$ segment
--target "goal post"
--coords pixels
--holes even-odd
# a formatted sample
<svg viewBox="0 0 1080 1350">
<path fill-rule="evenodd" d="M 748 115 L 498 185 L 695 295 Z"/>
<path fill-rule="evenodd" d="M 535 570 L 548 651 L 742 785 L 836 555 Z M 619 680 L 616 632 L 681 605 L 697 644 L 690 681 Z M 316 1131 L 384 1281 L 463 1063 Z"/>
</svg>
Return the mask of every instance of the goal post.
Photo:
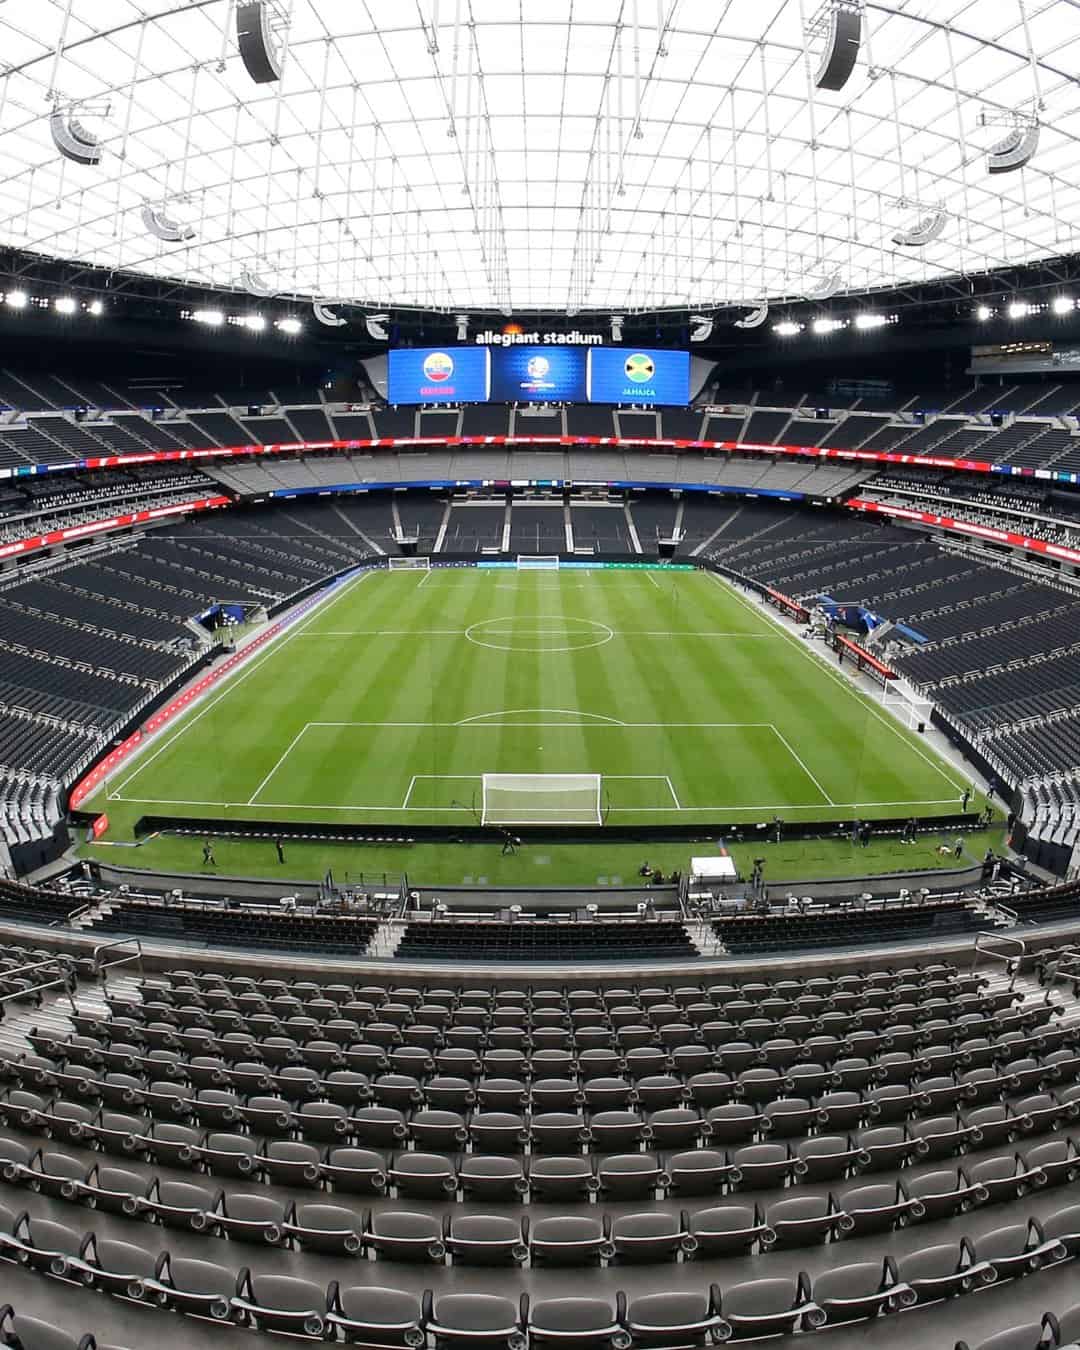
<svg viewBox="0 0 1080 1350">
<path fill-rule="evenodd" d="M 483 774 L 481 824 L 499 826 L 556 824 L 599 825 L 603 823 L 601 798 L 602 776 L 598 774 Z"/>
<path fill-rule="evenodd" d="M 558 555 L 519 555 L 515 558 L 518 571 L 559 570 L 560 560 Z"/>
<path fill-rule="evenodd" d="M 388 570 L 393 571 L 429 571 L 431 566 L 429 556 L 389 556 L 387 560 Z"/>
<path fill-rule="evenodd" d="M 934 705 L 932 701 L 912 690 L 906 689 L 893 679 L 885 682 L 881 700 L 883 706 L 890 710 L 896 718 L 910 729 L 916 729 L 930 723 Z"/>
</svg>

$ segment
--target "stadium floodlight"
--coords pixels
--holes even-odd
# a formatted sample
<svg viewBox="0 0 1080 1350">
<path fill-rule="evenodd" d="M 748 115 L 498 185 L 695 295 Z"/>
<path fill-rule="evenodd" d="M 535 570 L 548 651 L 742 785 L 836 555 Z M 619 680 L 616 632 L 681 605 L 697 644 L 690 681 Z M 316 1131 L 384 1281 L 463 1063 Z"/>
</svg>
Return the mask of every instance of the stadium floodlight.
<svg viewBox="0 0 1080 1350">
<path fill-rule="evenodd" d="M 1001 141 L 994 145 L 989 152 L 987 163 L 988 172 L 993 175 L 1012 172 L 1026 166 L 1034 156 L 1038 148 L 1040 133 L 1040 125 L 1038 121 L 1025 119 L 1018 122 Z"/>
<path fill-rule="evenodd" d="M 54 307 L 57 312 L 64 315 L 73 315 L 77 309 L 77 304 L 73 297 L 58 297 L 54 302 Z"/>
<path fill-rule="evenodd" d="M 773 331 L 778 336 L 787 338 L 796 336 L 802 332 L 804 327 L 801 323 L 789 320 L 785 320 L 774 325 Z"/>
<path fill-rule="evenodd" d="M 89 314 L 95 317 L 100 317 L 104 312 L 104 306 L 102 301 L 98 300 L 94 300 L 86 307 Z"/>
<path fill-rule="evenodd" d="M 559 824 L 598 825 L 603 823 L 601 796 L 601 774 L 486 774 L 482 775 L 481 824 L 498 826 Z"/>
<path fill-rule="evenodd" d="M 993 311 L 989 306 L 981 305 L 976 309 L 976 318 L 981 322 L 988 322 L 993 316 Z"/>
<path fill-rule="evenodd" d="M 867 313 L 856 315 L 854 322 L 855 328 L 860 331 L 872 331 L 888 325 L 891 321 L 886 315 Z"/>
<path fill-rule="evenodd" d="M 714 321 L 711 317 L 699 315 L 690 315 L 690 322 L 692 326 L 688 339 L 693 343 L 707 342 L 713 333 Z"/>
<path fill-rule="evenodd" d="M 617 344 L 622 342 L 623 338 L 623 324 L 626 316 L 622 315 L 612 314 L 610 317 L 610 324 L 611 338 L 612 342 Z"/>
<path fill-rule="evenodd" d="M 1071 297 L 1065 296 L 1058 296 L 1053 299 L 1052 306 L 1053 313 L 1060 316 L 1072 313 L 1076 306 L 1076 302 Z"/>
<path fill-rule="evenodd" d="M 390 333 L 387 325 L 390 319 L 389 314 L 379 313 L 365 316 L 365 324 L 368 335 L 373 341 L 389 341 Z"/>
<path fill-rule="evenodd" d="M 169 216 L 164 210 L 145 204 L 141 212 L 143 223 L 148 232 L 162 241 L 172 243 L 187 242 L 195 238 L 196 232 L 192 226 Z"/>
<path fill-rule="evenodd" d="M 219 310 L 200 310 L 194 312 L 191 317 L 195 322 L 212 327 L 219 327 L 225 324 L 225 316 L 223 312 Z"/>
<path fill-rule="evenodd" d="M 239 52 L 246 70 L 256 85 L 279 81 L 282 74 L 282 53 L 275 42 L 271 22 L 275 16 L 269 3 L 264 0 L 241 0 L 236 9 L 236 27 Z"/>
<path fill-rule="evenodd" d="M 313 312 L 316 319 L 326 327 L 340 327 L 345 326 L 347 321 L 339 316 L 332 308 L 316 300 L 313 304 Z"/>
<path fill-rule="evenodd" d="M 938 210 L 927 215 L 909 229 L 896 232 L 892 237 L 895 244 L 902 247 L 922 248 L 935 240 L 943 233 L 948 221 L 948 214 L 943 210 Z"/>
<path fill-rule="evenodd" d="M 816 336 L 827 336 L 845 327 L 845 321 L 837 319 L 827 318 L 820 318 L 813 321 L 812 330 Z"/>
<path fill-rule="evenodd" d="M 764 325 L 769 315 L 769 304 L 765 302 L 733 324 L 735 328 L 746 330 L 756 329 Z"/>
<path fill-rule="evenodd" d="M 276 325 L 279 330 L 287 335 L 294 336 L 300 334 L 303 330 L 303 326 L 300 320 L 293 317 L 288 317 L 278 320 Z"/>
<path fill-rule="evenodd" d="M 241 324 L 250 331 L 255 332 L 261 332 L 265 330 L 266 326 L 266 320 L 262 315 L 256 314 L 249 314 L 242 317 Z"/>
<path fill-rule="evenodd" d="M 69 160 L 87 166 L 93 166 L 100 163 L 103 155 L 103 146 L 99 139 L 95 137 L 77 120 L 57 108 L 50 116 L 50 130 L 54 144 L 61 154 Z"/>
<path fill-rule="evenodd" d="M 1033 311 L 1033 306 L 1024 301 L 1014 301 L 1009 304 L 1007 311 L 1008 317 L 1012 320 L 1018 320 L 1028 317 Z"/>
<path fill-rule="evenodd" d="M 468 334 L 469 315 L 465 314 L 457 314 L 455 317 L 457 327 L 456 338 L 457 342 L 466 342 Z"/>
<path fill-rule="evenodd" d="M 7 293 L 6 302 L 9 307 L 16 309 L 25 309 L 29 303 L 29 298 L 25 292 L 18 290 Z"/>
<path fill-rule="evenodd" d="M 854 70 L 859 55 L 862 39 L 864 5 L 862 0 L 826 0 L 826 4 L 808 27 L 808 33 L 820 32 L 827 25 L 826 42 L 815 77 L 816 88 L 835 92 L 844 88 Z"/>
</svg>

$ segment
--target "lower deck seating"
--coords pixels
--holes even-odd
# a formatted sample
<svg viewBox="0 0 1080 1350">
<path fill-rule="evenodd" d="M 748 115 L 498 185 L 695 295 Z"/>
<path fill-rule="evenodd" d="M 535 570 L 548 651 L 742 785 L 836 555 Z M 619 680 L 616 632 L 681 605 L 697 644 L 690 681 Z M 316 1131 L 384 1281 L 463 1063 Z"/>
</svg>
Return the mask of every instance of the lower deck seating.
<svg viewBox="0 0 1080 1350">
<path fill-rule="evenodd" d="M 515 923 L 470 923 L 441 921 L 410 923 L 395 954 L 399 959 L 486 961 L 592 961 L 654 959 L 691 959 L 698 956 L 682 924 L 674 922 L 555 923 L 527 920 Z"/>
<path fill-rule="evenodd" d="M 734 954 L 785 952 L 828 947 L 856 947 L 871 944 L 935 939 L 978 930 L 987 926 L 988 920 L 961 900 L 927 904 L 809 914 L 757 915 L 735 916 L 714 921 L 714 930 L 727 949 Z"/>
</svg>

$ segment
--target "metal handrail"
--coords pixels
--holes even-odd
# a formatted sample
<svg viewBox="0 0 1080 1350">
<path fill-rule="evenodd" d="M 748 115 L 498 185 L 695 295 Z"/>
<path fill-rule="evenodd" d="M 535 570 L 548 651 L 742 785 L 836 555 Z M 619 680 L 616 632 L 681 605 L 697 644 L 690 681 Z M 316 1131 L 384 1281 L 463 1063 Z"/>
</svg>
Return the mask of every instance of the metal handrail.
<svg viewBox="0 0 1080 1350">
<path fill-rule="evenodd" d="M 64 961 L 74 965 L 77 959 L 69 953 L 59 953 L 49 959 L 28 964 L 10 969 L 0 970 L 0 981 L 48 966 L 53 965 L 60 961 Z"/>
<path fill-rule="evenodd" d="M 55 988 L 63 988 L 67 994 L 73 1011 L 77 1011 L 73 996 L 75 973 L 75 958 L 65 952 L 43 961 L 32 963 L 9 970 L 0 971 L 0 982 L 6 981 L 14 977 L 47 967 L 53 967 L 60 963 L 66 963 L 67 968 L 60 979 L 33 984 L 25 988 L 0 996 L 0 1009 L 10 1001 L 18 1000 Z"/>
<path fill-rule="evenodd" d="M 140 979 L 144 978 L 142 942 L 137 938 L 133 939 L 122 939 L 96 946 L 92 954 L 92 967 L 95 974 L 104 976 L 104 982 L 107 986 L 107 971 L 115 967 L 134 962 L 138 963 L 139 975 Z M 135 951 L 110 962 L 100 962 L 100 955 L 121 947 L 133 947 Z"/>
<path fill-rule="evenodd" d="M 1011 992 L 1015 987 L 1016 977 L 1019 971 L 1020 964 L 1027 952 L 1027 945 L 1023 940 L 1004 934 L 992 932 L 981 932 L 975 937 L 972 970 L 976 969 L 980 954 L 1002 962 L 1011 968 L 1012 977 L 1009 986 Z M 1013 958 L 986 946 L 984 940 L 1007 944 L 1019 949 L 1019 957 Z"/>
</svg>

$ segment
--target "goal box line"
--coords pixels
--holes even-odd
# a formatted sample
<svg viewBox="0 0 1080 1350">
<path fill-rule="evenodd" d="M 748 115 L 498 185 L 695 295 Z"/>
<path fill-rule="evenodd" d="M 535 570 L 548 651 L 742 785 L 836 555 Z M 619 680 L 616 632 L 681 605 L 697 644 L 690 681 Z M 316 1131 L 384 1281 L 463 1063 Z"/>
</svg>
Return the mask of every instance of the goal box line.
<svg viewBox="0 0 1080 1350">
<path fill-rule="evenodd" d="M 601 801 L 602 774 L 505 774 L 483 773 L 482 778 L 481 824 L 502 826 L 540 824 L 568 824 L 601 825 L 603 821 Z"/>
</svg>

